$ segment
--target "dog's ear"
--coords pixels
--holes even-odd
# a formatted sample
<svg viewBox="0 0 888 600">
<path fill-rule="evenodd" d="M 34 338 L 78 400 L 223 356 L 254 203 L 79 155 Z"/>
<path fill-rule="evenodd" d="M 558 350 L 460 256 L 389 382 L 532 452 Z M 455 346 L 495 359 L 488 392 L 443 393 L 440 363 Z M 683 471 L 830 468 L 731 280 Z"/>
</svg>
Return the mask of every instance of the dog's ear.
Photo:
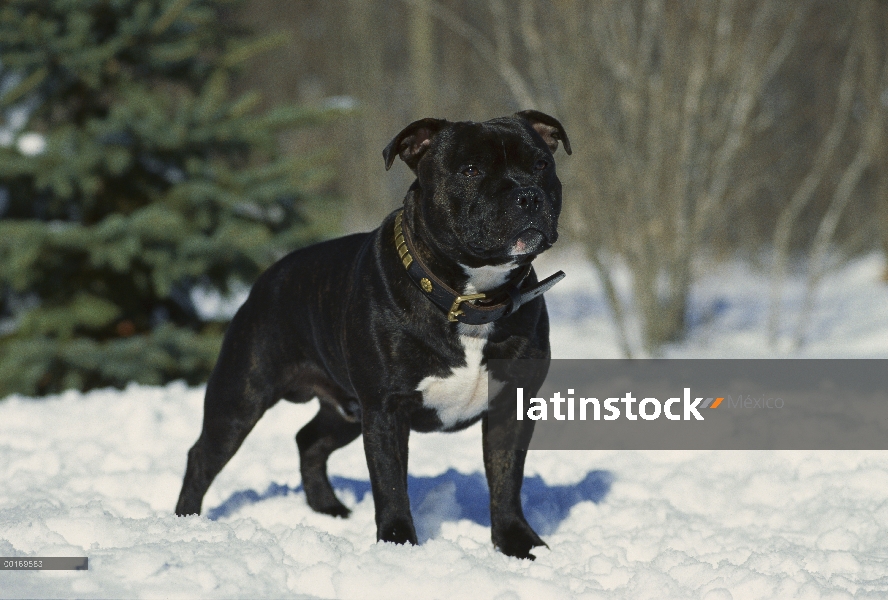
<svg viewBox="0 0 888 600">
<path fill-rule="evenodd" d="M 383 150 L 386 171 L 390 169 L 397 154 L 415 173 L 418 162 L 427 150 L 433 137 L 449 122 L 442 119 L 426 118 L 412 123 L 402 130 Z"/>
<path fill-rule="evenodd" d="M 529 122 L 531 126 L 543 139 L 553 154 L 557 150 L 559 140 L 563 143 L 564 149 L 568 155 L 572 154 L 570 143 L 563 126 L 558 120 L 544 113 L 534 110 L 525 110 L 515 114 L 515 116 Z"/>
</svg>

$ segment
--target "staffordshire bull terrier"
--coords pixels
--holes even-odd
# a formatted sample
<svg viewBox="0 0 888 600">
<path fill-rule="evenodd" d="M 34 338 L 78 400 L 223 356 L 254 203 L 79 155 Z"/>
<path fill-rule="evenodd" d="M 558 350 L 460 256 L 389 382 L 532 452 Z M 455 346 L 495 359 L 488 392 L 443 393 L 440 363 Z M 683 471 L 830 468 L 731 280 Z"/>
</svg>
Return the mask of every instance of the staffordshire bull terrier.
<svg viewBox="0 0 888 600">
<path fill-rule="evenodd" d="M 296 436 L 308 506 L 319 512 L 346 518 L 350 511 L 336 497 L 327 476 L 327 458 L 362 434 L 375 508 L 378 541 L 417 544 L 406 488 L 409 431 L 457 431 L 481 420 L 484 464 L 490 492 L 491 530 L 494 546 L 507 555 L 532 559 L 531 548 L 545 544 L 525 520 L 520 498 L 525 458 L 535 421 L 514 419 L 516 388 L 522 384 L 531 396 L 539 390 L 546 373 L 516 373 L 505 367 L 490 372 L 496 393 L 488 403 L 488 360 L 550 357 L 548 316 L 542 294 L 564 276 L 561 271 L 539 283 L 530 263 L 556 241 L 562 195 L 553 157 L 560 141 L 570 155 L 569 139 L 558 120 L 535 110 L 478 123 L 425 118 L 406 126 L 382 152 L 387 171 L 398 155 L 416 175 L 401 209 L 390 215 L 377 230 L 335 239 L 294 251 L 269 268 L 255 283 L 248 298 L 232 320 L 206 390 L 202 432 L 190 451 L 176 515 L 199 514 L 205 492 L 265 411 L 281 398 L 300 403 L 319 397 L 321 410 Z"/>
</svg>

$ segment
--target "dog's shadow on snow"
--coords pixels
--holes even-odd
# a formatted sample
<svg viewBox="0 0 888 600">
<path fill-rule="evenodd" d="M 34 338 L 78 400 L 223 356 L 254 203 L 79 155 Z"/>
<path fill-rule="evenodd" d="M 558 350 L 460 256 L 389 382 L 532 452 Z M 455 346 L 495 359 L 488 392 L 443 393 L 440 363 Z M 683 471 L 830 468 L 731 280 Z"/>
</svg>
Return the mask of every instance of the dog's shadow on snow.
<svg viewBox="0 0 888 600">
<path fill-rule="evenodd" d="M 408 488 L 418 539 L 421 543 L 439 535 L 442 523 L 466 518 L 482 526 L 490 526 L 489 493 L 485 477 L 480 472 L 467 475 L 450 468 L 445 474 L 434 477 L 408 477 Z M 524 478 L 522 489 L 522 502 L 526 518 L 533 528 L 541 535 L 552 534 L 576 503 L 585 501 L 600 502 L 610 490 L 613 477 L 610 471 L 596 470 L 588 473 L 584 479 L 573 485 L 548 485 L 538 476 Z M 303 493 L 301 484 L 295 488 L 272 483 L 263 494 L 251 489 L 235 492 L 220 505 L 207 511 L 207 517 L 212 520 L 228 517 L 238 512 L 242 507 L 259 503 L 272 498 Z M 369 481 L 333 476 L 330 481 L 336 490 L 350 492 L 359 503 L 371 490 Z"/>
</svg>

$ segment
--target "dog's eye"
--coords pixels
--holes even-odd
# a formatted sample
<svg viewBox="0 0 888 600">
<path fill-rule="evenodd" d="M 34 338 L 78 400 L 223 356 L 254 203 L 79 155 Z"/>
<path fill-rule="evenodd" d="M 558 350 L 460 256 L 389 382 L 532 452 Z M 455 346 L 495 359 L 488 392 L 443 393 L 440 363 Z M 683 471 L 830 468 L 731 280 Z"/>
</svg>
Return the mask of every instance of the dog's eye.
<svg viewBox="0 0 888 600">
<path fill-rule="evenodd" d="M 536 161 L 534 165 L 534 169 L 538 171 L 541 171 L 547 168 L 549 165 L 548 161 L 541 159 Z"/>
<path fill-rule="evenodd" d="M 468 165 L 462 169 L 461 174 L 467 177 L 475 177 L 481 174 L 480 169 L 473 165 Z"/>
</svg>

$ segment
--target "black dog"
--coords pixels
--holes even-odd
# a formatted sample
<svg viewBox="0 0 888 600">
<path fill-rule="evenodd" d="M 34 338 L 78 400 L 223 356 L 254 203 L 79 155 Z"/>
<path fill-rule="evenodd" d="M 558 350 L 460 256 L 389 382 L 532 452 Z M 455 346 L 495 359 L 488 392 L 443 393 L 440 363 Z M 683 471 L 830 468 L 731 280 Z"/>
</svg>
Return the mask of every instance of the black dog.
<svg viewBox="0 0 888 600">
<path fill-rule="evenodd" d="M 204 493 L 265 411 L 282 398 L 298 403 L 319 397 L 321 410 L 296 436 L 307 503 L 316 511 L 345 518 L 350 511 L 336 498 L 325 471 L 329 454 L 363 434 L 375 506 L 378 541 L 417 543 L 407 492 L 407 460 L 409 431 L 456 431 L 482 420 L 484 464 L 489 485 L 493 544 L 507 555 L 528 558 L 532 547 L 545 544 L 525 521 L 520 501 L 524 464 L 535 421 L 514 419 L 517 379 L 507 371 L 490 373 L 502 387 L 488 405 L 488 360 L 550 357 L 548 316 L 541 294 L 564 276 L 561 272 L 538 284 L 530 262 L 555 242 L 562 198 L 552 154 L 561 140 L 570 155 L 568 137 L 558 120 L 535 110 L 481 123 L 425 119 L 411 123 L 383 151 L 387 170 L 397 154 L 418 176 L 405 197 L 403 210 L 390 215 L 378 229 L 317 244 L 288 254 L 262 275 L 232 321 L 206 391 L 202 434 L 191 449 L 176 514 L 200 513 Z M 526 394 L 537 393 L 543 377 L 533 377 Z M 491 418 L 497 408 L 509 418 Z"/>
</svg>

